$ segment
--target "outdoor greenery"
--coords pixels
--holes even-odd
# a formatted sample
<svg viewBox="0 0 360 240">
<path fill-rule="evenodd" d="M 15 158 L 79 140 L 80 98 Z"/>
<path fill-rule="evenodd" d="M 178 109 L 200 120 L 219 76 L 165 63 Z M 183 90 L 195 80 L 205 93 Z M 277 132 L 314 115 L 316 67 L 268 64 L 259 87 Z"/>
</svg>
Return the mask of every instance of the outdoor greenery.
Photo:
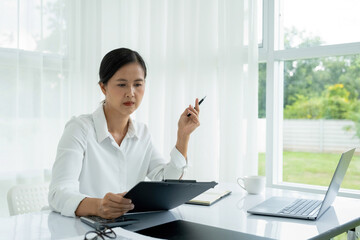
<svg viewBox="0 0 360 240">
<path fill-rule="evenodd" d="M 283 152 L 283 182 L 290 182 L 314 185 L 328 186 L 330 182 L 340 157 L 340 153 L 335 154 L 331 153 L 319 153 L 297 152 Z M 360 190 L 360 155 L 354 155 L 346 174 L 341 187 L 351 189 Z M 264 176 L 265 176 L 265 153 L 259 153 L 259 162 L 258 174 Z"/>
<path fill-rule="evenodd" d="M 360 137 L 360 55 L 342 56 L 311 59 L 292 60 L 284 62 L 284 119 L 349 119 L 355 122 L 355 129 L 358 137 Z M 285 30 L 285 48 L 297 48 L 314 46 L 318 46 L 322 44 L 321 38 L 308 35 L 306 33 L 293 28 Z M 266 74 L 266 63 L 259 63 L 259 118 L 265 118 Z"/>
<path fill-rule="evenodd" d="M 349 55 L 345 56 L 337 56 L 322 58 L 293 60 L 284 62 L 284 119 L 345 119 L 352 120 L 355 126 L 356 136 L 360 138 L 360 55 Z M 283 152 L 283 181 L 287 182 L 300 183 L 314 185 L 328 186 L 330 182 L 341 154 L 325 153 L 291 152 Z M 294 28 L 285 29 L 284 49 L 320 46 L 324 43 L 319 37 L 309 35 L 304 31 L 300 31 Z M 341 187 L 351 189 L 360 190 L 360 155 L 355 155 L 352 160 L 348 169 Z M 258 118 L 266 118 L 266 63 L 259 63 Z M 259 162 L 258 174 L 265 176 L 265 153 L 259 153 Z M 334 238 L 335 240 L 347 239 L 346 234 L 342 234 Z"/>
<path fill-rule="evenodd" d="M 266 64 L 264 63 L 259 63 L 259 72 L 258 79 L 259 77 L 258 96 L 258 117 L 261 118 L 265 118 L 266 116 Z"/>
</svg>

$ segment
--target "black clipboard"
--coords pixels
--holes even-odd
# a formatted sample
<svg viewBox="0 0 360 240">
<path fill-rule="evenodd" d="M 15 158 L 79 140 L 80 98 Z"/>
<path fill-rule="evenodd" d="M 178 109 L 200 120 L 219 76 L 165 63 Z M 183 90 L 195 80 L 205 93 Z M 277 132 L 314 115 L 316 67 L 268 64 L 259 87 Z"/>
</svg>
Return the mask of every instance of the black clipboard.
<svg viewBox="0 0 360 240">
<path fill-rule="evenodd" d="M 147 182 L 143 181 L 139 183 L 130 190 L 124 197 L 125 198 L 131 199 L 134 205 L 134 209 L 128 212 L 129 213 L 149 212 L 154 211 L 164 211 L 172 209 L 180 205 L 185 203 L 195 197 L 209 189 L 214 187 L 218 184 L 214 181 L 210 182 L 197 182 L 193 180 L 165 180 L 163 181 L 153 181 Z"/>
</svg>

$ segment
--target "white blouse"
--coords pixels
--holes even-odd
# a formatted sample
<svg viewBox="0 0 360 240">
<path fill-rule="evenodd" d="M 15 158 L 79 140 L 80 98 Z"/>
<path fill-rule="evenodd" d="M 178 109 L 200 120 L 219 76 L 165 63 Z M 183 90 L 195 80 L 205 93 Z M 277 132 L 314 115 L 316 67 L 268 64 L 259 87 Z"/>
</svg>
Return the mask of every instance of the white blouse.
<svg viewBox="0 0 360 240">
<path fill-rule="evenodd" d="M 152 180 L 173 179 L 177 179 L 181 176 L 186 165 L 186 161 L 182 154 L 174 147 L 170 154 L 171 160 L 167 163 L 153 145 L 149 131 L 146 125 L 130 119 L 128 131 L 120 146 L 116 142 L 108 130 L 103 108 L 102 104 L 94 113 L 72 118 L 66 125 L 62 137 L 59 141 L 56 158 L 53 168 L 48 198 L 51 209 L 58 212 L 66 216 L 75 216 L 75 212 L 80 202 L 86 197 L 103 198 L 105 194 L 109 192 L 118 193 L 128 191 L 139 182 L 144 180 L 146 176 Z"/>
</svg>

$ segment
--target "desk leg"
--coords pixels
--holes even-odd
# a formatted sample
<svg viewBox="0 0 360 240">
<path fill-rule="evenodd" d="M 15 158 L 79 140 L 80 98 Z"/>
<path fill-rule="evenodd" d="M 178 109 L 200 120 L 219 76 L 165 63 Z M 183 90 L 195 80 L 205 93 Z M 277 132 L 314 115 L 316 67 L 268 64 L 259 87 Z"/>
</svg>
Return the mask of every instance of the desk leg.
<svg viewBox="0 0 360 240">
<path fill-rule="evenodd" d="M 358 226 L 354 229 L 352 229 L 347 232 L 347 240 L 356 240 L 360 239 L 360 226 Z"/>
</svg>

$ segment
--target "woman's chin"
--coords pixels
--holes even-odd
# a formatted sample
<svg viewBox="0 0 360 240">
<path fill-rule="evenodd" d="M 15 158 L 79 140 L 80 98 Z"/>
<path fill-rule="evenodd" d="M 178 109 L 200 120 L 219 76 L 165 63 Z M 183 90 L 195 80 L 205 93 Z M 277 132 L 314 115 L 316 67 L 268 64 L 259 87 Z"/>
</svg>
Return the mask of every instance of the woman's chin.
<svg viewBox="0 0 360 240">
<path fill-rule="evenodd" d="M 134 108 L 128 108 L 126 109 L 122 109 L 121 113 L 123 113 L 125 115 L 130 115 L 135 112 L 136 109 Z"/>
</svg>

